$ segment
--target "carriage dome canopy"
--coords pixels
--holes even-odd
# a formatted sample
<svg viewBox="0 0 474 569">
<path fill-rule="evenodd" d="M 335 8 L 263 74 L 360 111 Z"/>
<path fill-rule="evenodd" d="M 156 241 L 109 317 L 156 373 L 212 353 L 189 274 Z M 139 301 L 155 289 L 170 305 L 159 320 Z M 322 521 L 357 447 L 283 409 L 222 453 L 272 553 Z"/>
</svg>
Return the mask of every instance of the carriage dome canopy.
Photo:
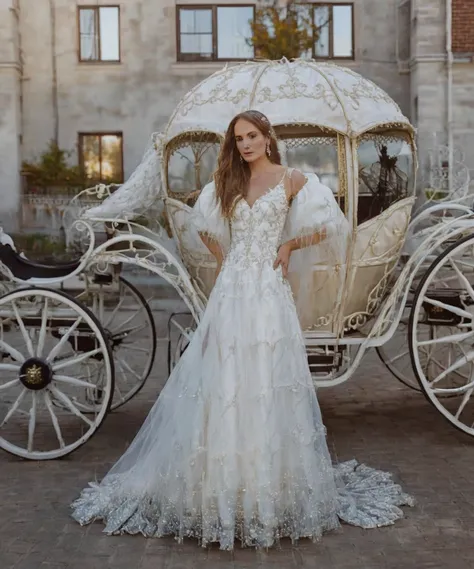
<svg viewBox="0 0 474 569">
<path fill-rule="evenodd" d="M 232 117 L 245 110 L 256 109 L 265 113 L 274 125 L 307 124 L 324 127 L 352 137 L 382 125 L 391 125 L 412 130 L 409 121 L 402 113 L 399 107 L 381 88 L 352 70 L 334 64 L 303 60 L 289 61 L 285 59 L 278 61 L 251 62 L 223 68 L 200 83 L 181 100 L 166 127 L 165 142 L 185 133 L 208 131 L 223 135 Z"/>
</svg>

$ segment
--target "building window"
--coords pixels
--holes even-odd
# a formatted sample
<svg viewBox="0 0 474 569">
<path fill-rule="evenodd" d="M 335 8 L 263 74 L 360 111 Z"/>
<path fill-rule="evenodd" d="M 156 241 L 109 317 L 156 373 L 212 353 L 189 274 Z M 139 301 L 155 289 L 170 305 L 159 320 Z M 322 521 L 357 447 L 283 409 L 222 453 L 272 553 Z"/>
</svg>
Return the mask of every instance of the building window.
<svg viewBox="0 0 474 569">
<path fill-rule="evenodd" d="M 255 5 L 223 6 L 213 6 L 192 7 L 186 6 L 177 6 L 177 35 L 178 61 L 248 60 L 254 58 L 254 49 L 248 42 L 252 36 L 250 22 L 254 20 Z"/>
<path fill-rule="evenodd" d="M 106 6 L 84 7 L 80 6 L 78 10 L 79 36 L 79 60 L 82 62 L 116 62 L 120 61 L 120 15 L 118 6 Z"/>
<path fill-rule="evenodd" d="M 462 54 L 471 55 L 474 53 L 474 33 L 473 29 L 474 17 L 474 3 L 470 0 L 452 0 L 452 48 L 454 53 L 463 58 Z"/>
<path fill-rule="evenodd" d="M 318 37 L 314 44 L 313 55 L 314 59 L 352 59 L 354 56 L 354 35 L 353 4 L 340 4 L 316 3 L 312 6 L 314 24 L 318 31 Z"/>
<path fill-rule="evenodd" d="M 82 170 L 90 181 L 94 182 L 115 183 L 122 183 L 124 178 L 123 173 L 123 138 L 121 133 L 79 133 L 79 155 L 80 165 Z"/>
</svg>

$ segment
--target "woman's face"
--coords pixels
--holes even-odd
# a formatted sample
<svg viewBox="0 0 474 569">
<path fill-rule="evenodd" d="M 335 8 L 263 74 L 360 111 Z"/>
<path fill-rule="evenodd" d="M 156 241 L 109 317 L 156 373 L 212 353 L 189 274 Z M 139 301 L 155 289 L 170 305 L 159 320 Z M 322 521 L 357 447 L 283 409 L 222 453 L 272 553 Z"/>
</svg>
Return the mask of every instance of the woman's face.
<svg viewBox="0 0 474 569">
<path fill-rule="evenodd" d="M 240 118 L 236 123 L 234 129 L 234 134 L 237 147 L 238 150 L 243 159 L 247 162 L 254 162 L 260 158 L 265 157 L 268 140 L 258 128 L 250 122 Z"/>
</svg>

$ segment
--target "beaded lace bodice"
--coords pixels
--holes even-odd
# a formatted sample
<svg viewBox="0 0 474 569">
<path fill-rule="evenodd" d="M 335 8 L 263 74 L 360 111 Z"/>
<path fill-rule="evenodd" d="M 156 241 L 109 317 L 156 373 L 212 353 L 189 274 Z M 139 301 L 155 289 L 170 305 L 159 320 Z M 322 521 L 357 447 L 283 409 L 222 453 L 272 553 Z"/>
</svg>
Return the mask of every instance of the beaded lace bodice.
<svg viewBox="0 0 474 569">
<path fill-rule="evenodd" d="M 283 180 L 278 185 L 268 191 L 257 199 L 251 208 L 245 199 L 241 199 L 236 206 L 234 215 L 231 221 L 231 243 L 225 264 L 241 268 L 257 267 L 269 264 L 272 265 L 275 259 L 282 235 L 289 207 Z"/>
</svg>

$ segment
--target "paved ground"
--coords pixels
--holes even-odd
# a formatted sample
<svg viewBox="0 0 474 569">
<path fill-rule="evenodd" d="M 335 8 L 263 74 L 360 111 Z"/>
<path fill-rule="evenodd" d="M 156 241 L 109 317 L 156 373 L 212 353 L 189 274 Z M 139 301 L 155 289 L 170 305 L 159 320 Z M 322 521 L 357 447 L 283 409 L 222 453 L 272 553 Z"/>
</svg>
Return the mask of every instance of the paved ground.
<svg viewBox="0 0 474 569">
<path fill-rule="evenodd" d="M 139 536 L 106 537 L 99 523 L 83 529 L 70 519 L 68 505 L 88 482 L 103 475 L 131 441 L 164 382 L 166 374 L 165 349 L 160 347 L 160 356 L 148 385 L 138 397 L 110 416 L 96 436 L 78 451 L 65 459 L 43 463 L 26 462 L 4 453 L 0 453 L 0 569 L 154 569 L 229 568 L 240 569 L 257 567 L 261 569 L 303 567 L 325 569 L 383 569 L 474 568 L 474 440 L 456 431 L 419 395 L 410 391 L 386 373 L 373 354 L 368 354 L 355 378 L 345 385 L 320 391 L 319 397 L 329 435 L 330 448 L 336 461 L 354 457 L 373 466 L 393 471 L 405 488 L 417 498 L 417 507 L 406 510 L 406 518 L 395 526 L 367 531 L 347 526 L 327 536 L 318 545 L 302 540 L 296 548 L 286 541 L 280 550 L 261 552 L 238 549 L 232 554 L 215 549 L 203 550 L 191 541 L 179 546 L 173 539 L 145 539 Z M 164 314 L 157 322 L 165 323 Z"/>
</svg>

